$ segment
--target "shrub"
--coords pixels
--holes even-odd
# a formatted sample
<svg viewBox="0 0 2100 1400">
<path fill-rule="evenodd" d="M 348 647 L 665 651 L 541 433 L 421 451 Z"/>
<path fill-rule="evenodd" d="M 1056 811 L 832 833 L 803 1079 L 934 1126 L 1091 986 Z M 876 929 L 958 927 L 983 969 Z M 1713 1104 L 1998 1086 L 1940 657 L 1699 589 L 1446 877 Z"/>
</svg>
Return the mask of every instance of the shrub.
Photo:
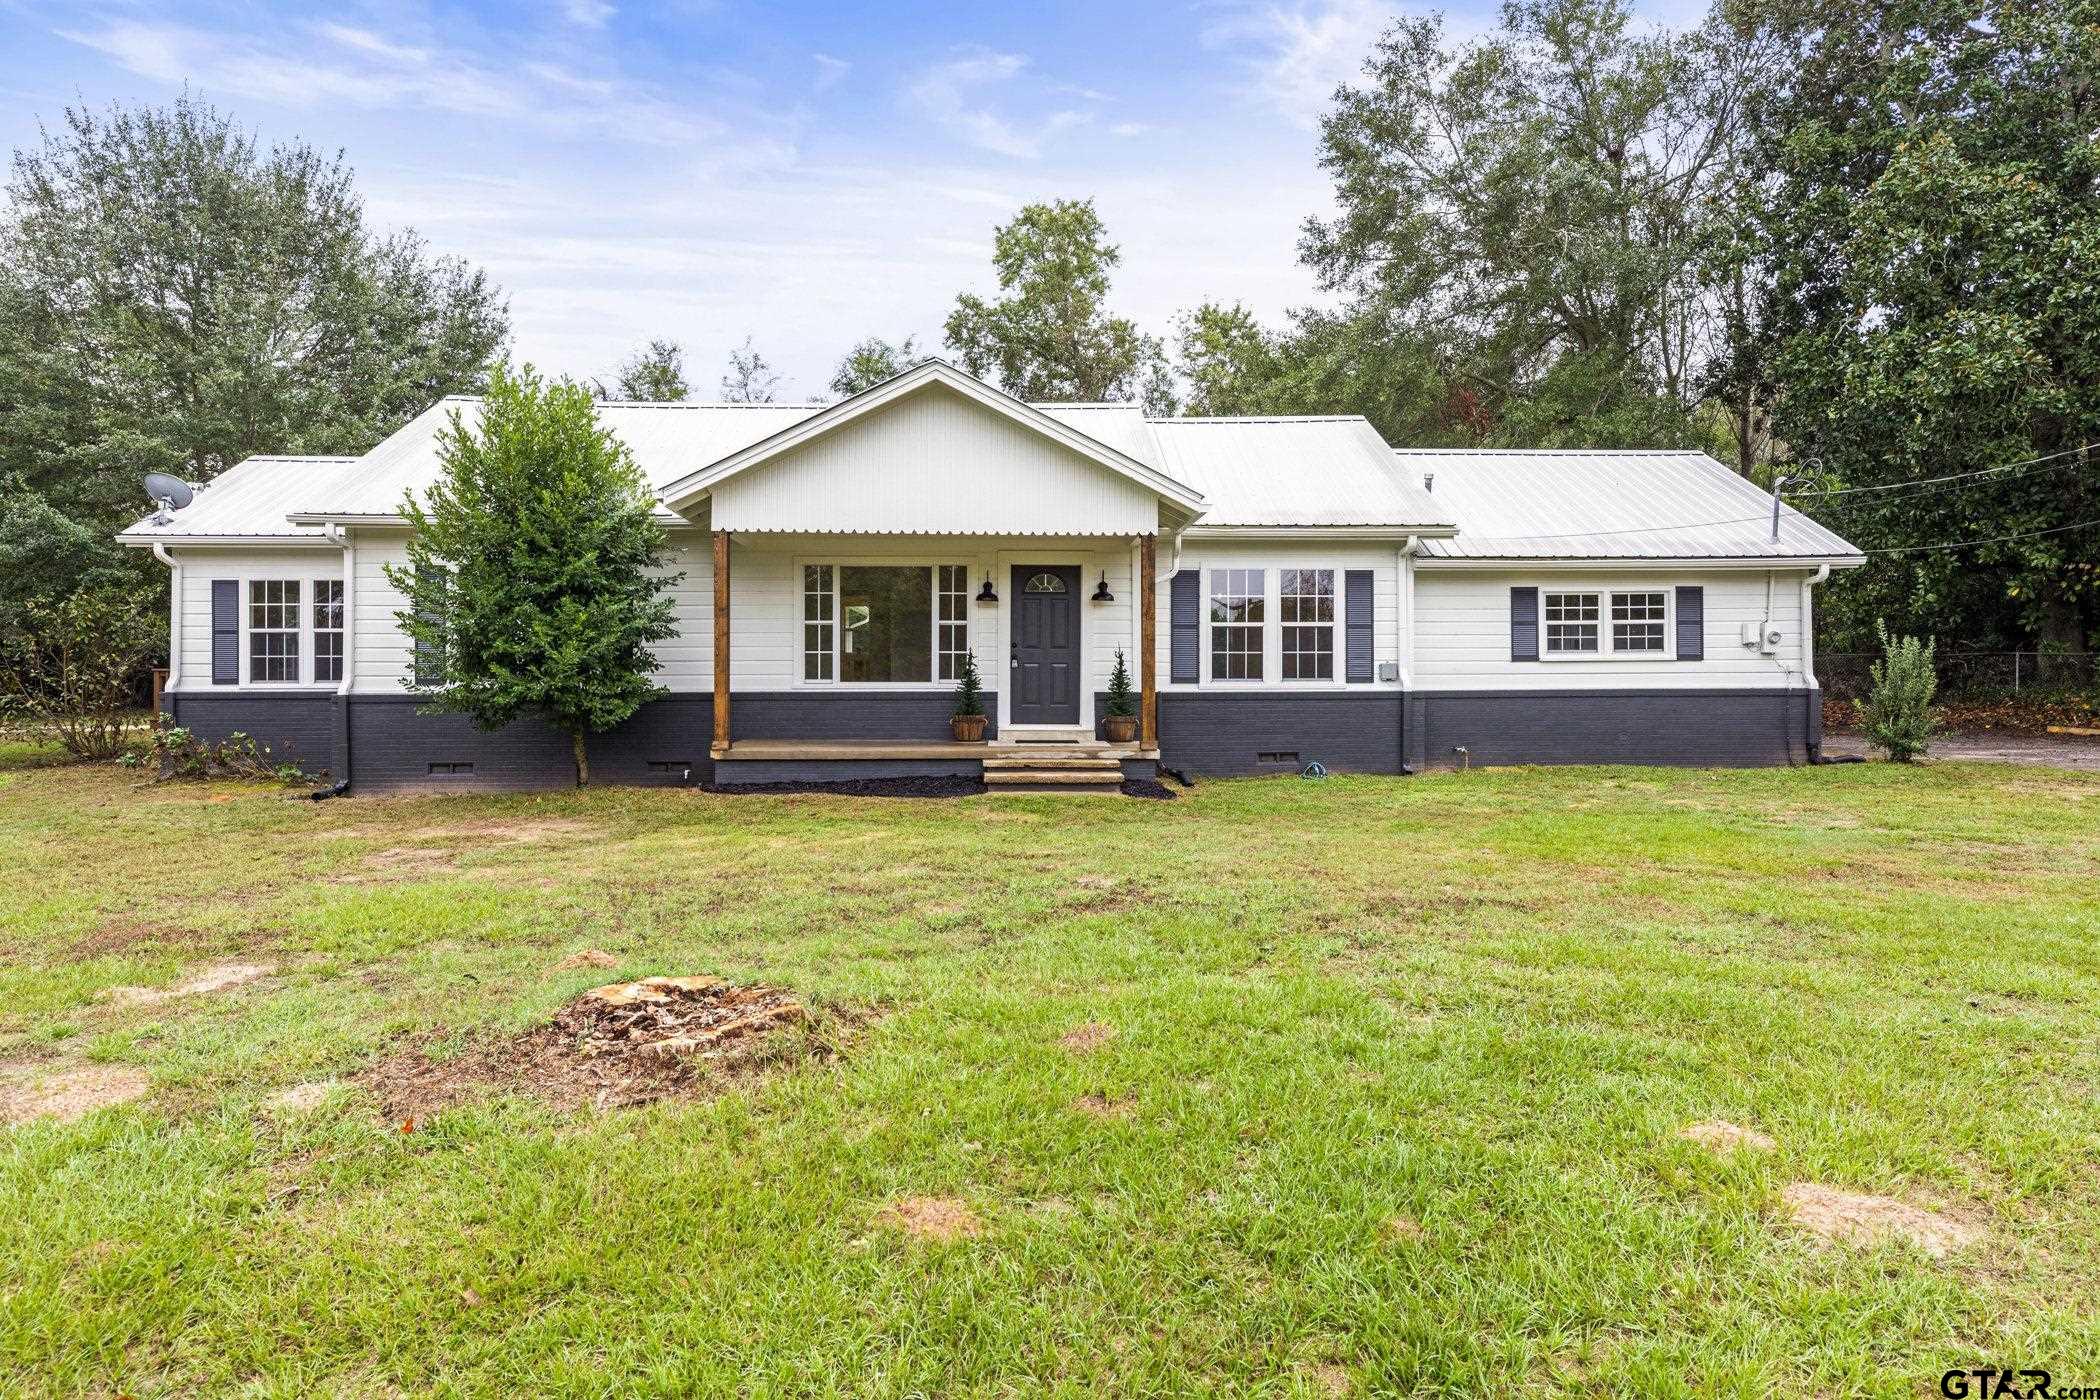
<svg viewBox="0 0 2100 1400">
<path fill-rule="evenodd" d="M 52 735 L 72 756 L 98 761 L 119 756 L 127 742 L 133 681 L 152 658 L 161 637 L 160 621 L 143 600 L 126 590 L 85 589 L 62 600 L 24 604 L 0 660 L 0 697 L 11 711 Z"/>
<path fill-rule="evenodd" d="M 985 713 L 982 696 L 981 680 L 973 653 L 965 649 L 961 654 L 958 665 L 956 694 L 953 713 L 957 716 L 979 716 Z"/>
<path fill-rule="evenodd" d="M 259 745 L 246 733 L 234 732 L 218 743 L 207 743 L 183 726 L 156 726 L 149 743 L 127 750 L 118 760 L 129 767 L 153 767 L 161 780 L 180 779 L 198 780 L 221 777 L 290 784 L 315 780 L 316 776 L 301 769 L 297 764 L 277 759 L 268 746 Z"/>
<path fill-rule="evenodd" d="M 1107 714 L 1112 717 L 1127 717 L 1136 715 L 1136 703 L 1135 692 L 1124 652 L 1119 648 L 1115 654 L 1114 665 L 1107 689 Z"/>
<path fill-rule="evenodd" d="M 1871 665 L 1869 697 L 1858 705 L 1869 742 L 1885 751 L 1892 761 L 1907 762 L 1926 753 L 1937 723 L 1932 703 L 1936 691 L 1935 642 L 1911 637 L 1891 638 L 1882 622 L 1877 621 L 1877 631 L 1884 657 Z"/>
</svg>

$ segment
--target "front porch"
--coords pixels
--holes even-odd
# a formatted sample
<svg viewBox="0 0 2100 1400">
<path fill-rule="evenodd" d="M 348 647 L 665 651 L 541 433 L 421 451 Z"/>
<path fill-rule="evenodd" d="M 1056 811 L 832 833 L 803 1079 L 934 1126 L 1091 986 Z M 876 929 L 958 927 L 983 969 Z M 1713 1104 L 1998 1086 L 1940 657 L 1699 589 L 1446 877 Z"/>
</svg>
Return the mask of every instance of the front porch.
<svg viewBox="0 0 2100 1400">
<path fill-rule="evenodd" d="M 1153 776 L 1159 754 L 1157 537 L 865 536 L 716 530 L 711 534 L 712 623 L 709 754 L 723 782 L 817 781 L 819 769 L 838 778 L 991 775 L 1010 771 L 1047 772 L 1060 760 L 1074 773 L 1096 765 L 1129 776 Z M 944 738 L 963 663 L 973 658 L 981 676 L 990 743 L 957 743 Z M 1135 742 L 1110 746 L 1101 735 L 1116 654 L 1124 657 L 1134 693 Z"/>
</svg>

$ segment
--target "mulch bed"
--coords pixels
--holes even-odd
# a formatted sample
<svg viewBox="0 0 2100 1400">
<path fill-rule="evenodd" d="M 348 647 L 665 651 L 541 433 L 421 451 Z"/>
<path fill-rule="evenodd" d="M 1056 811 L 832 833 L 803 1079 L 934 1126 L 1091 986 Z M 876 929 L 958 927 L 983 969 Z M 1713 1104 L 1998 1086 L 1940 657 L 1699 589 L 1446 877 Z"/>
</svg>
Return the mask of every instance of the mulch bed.
<svg viewBox="0 0 2100 1400">
<path fill-rule="evenodd" d="M 720 785 L 708 784 L 707 791 L 728 795 L 769 795 L 815 793 L 856 796 L 915 798 L 952 798 L 984 793 L 988 788 L 980 779 L 961 777 L 900 777 L 816 782 L 788 782 Z"/>
<path fill-rule="evenodd" d="M 548 1024 L 512 1037 L 477 1039 L 449 1054 L 433 1055 L 447 1038 L 445 1031 L 427 1033 L 354 1077 L 377 1096 L 386 1115 L 410 1128 L 439 1110 L 493 1093 L 526 1092 L 564 1109 L 624 1107 L 697 1090 L 713 1080 L 792 1059 L 835 1059 L 837 1048 L 817 1034 L 784 1032 L 807 1026 L 808 1013 L 791 994 L 778 988 L 736 985 L 713 977 L 656 978 L 595 988 L 565 1006 Z"/>
<path fill-rule="evenodd" d="M 1161 800 L 1175 800 L 1177 795 L 1172 789 L 1155 779 L 1126 779 L 1121 785 L 1121 791 L 1127 796 L 1144 799 Z"/>
<path fill-rule="evenodd" d="M 1991 699 L 1942 699 L 1936 703 L 1942 728 L 1949 733 L 2047 735 L 2050 726 L 2100 727 L 2100 709 L 2092 699 L 2064 698 L 2049 700 L 2006 697 Z M 1833 733 L 1858 732 L 1861 721 L 1851 699 L 1826 697 L 1823 703 L 1825 731 Z"/>
</svg>

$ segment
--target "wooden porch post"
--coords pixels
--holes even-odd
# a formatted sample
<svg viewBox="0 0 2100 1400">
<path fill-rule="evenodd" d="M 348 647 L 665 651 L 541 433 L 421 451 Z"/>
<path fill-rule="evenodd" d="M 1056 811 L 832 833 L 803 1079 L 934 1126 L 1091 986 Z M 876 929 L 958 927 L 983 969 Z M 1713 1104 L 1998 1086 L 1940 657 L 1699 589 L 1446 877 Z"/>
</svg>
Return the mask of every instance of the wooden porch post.
<svg viewBox="0 0 2100 1400">
<path fill-rule="evenodd" d="M 713 530 L 713 675 L 712 688 L 713 722 L 712 752 L 717 758 L 726 752 L 730 743 L 731 625 L 730 535 L 726 530 Z"/>
<path fill-rule="evenodd" d="M 1156 617 L 1156 534 L 1147 534 L 1141 537 L 1138 600 L 1140 611 L 1141 694 L 1139 739 L 1142 747 L 1155 748 L 1158 742 L 1157 710 Z"/>
</svg>

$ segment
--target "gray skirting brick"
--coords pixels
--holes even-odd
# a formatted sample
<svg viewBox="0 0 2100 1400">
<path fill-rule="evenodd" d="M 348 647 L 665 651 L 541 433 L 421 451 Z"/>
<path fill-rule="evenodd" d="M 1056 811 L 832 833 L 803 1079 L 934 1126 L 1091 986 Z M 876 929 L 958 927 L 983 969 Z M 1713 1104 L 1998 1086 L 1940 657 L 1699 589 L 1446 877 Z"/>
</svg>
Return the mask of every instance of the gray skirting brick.
<svg viewBox="0 0 2100 1400">
<path fill-rule="evenodd" d="M 174 724 L 187 728 L 205 742 L 220 743 L 235 732 L 246 734 L 259 745 L 268 747 L 274 760 L 297 764 L 302 770 L 315 774 L 340 772 L 341 758 L 336 741 L 338 724 L 337 695 L 332 688 L 261 693 L 186 691 L 163 695 L 163 710 Z"/>
<path fill-rule="evenodd" d="M 1366 693 L 1308 694 L 1216 694 L 1168 692 L 1159 695 L 1161 765 L 1197 775 L 1226 776 L 1296 772 L 1316 760 L 1332 772 L 1397 773 L 1400 768 L 1402 695 L 1395 690 Z"/>
<path fill-rule="evenodd" d="M 1646 764 L 1664 766 L 1765 766 L 1807 763 L 1820 743 L 1821 692 L 1792 690 L 1627 690 L 1585 690 L 1428 692 L 1411 698 L 1420 702 L 1421 765 L 1440 768 L 1458 767 L 1461 746 L 1473 767 L 1536 764 Z"/>
</svg>

